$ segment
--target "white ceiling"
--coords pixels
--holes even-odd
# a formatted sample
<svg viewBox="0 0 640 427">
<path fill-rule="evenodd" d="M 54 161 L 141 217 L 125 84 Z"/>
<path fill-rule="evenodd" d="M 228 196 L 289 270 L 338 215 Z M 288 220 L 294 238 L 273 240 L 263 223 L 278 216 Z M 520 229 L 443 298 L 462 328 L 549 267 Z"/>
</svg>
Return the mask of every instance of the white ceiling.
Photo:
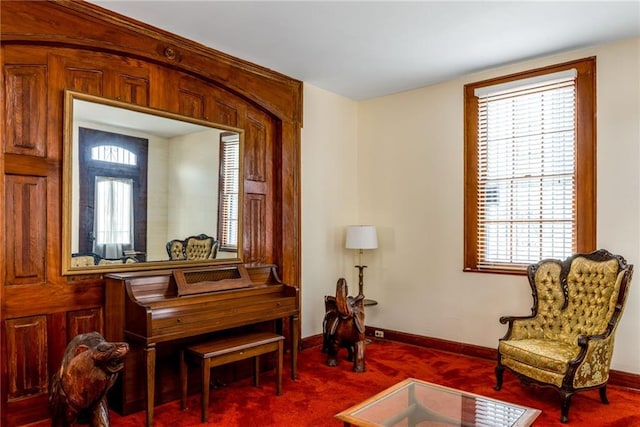
<svg viewBox="0 0 640 427">
<path fill-rule="evenodd" d="M 95 4 L 216 49 L 355 100 L 363 100 L 429 85 L 474 72 L 518 61 L 626 38 L 640 36 L 640 1 L 385 1 L 217 1 L 97 0 Z"/>
</svg>

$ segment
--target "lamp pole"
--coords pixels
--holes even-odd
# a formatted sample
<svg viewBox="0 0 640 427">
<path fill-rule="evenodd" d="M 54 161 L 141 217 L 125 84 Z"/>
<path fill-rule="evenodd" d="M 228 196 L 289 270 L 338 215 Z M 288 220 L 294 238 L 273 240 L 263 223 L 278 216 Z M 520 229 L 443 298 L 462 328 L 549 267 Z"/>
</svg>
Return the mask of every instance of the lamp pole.
<svg viewBox="0 0 640 427">
<path fill-rule="evenodd" d="M 359 291 L 358 295 L 364 296 L 364 269 L 368 267 L 362 263 L 362 256 L 365 249 L 377 249 L 377 234 L 375 226 L 367 225 L 355 225 L 347 227 L 345 246 L 348 249 L 358 249 L 358 265 L 354 266 L 359 269 Z"/>
<path fill-rule="evenodd" d="M 364 297 L 363 288 L 363 269 L 368 267 L 365 265 L 356 265 L 355 267 L 359 269 L 359 294 L 357 295 L 363 295 Z"/>
</svg>

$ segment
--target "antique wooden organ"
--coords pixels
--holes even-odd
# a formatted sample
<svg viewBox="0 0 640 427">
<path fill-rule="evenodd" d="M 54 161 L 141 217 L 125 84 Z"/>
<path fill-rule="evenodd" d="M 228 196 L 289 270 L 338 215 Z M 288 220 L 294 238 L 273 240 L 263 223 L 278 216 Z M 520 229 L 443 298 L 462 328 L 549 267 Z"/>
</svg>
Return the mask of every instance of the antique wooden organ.
<svg viewBox="0 0 640 427">
<path fill-rule="evenodd" d="M 124 413 L 139 409 L 142 397 L 140 381 L 144 377 L 144 396 L 147 415 L 147 425 L 152 425 L 156 378 L 156 347 L 166 343 L 173 343 L 215 332 L 273 321 L 278 332 L 284 334 L 285 327 L 290 340 L 291 360 L 291 375 L 294 380 L 296 373 L 299 321 L 298 291 L 295 287 L 281 283 L 273 266 L 250 266 L 237 265 L 216 268 L 160 271 L 110 274 L 106 276 L 106 339 L 110 341 L 128 341 L 131 346 L 118 390 L 116 406 Z"/>
</svg>

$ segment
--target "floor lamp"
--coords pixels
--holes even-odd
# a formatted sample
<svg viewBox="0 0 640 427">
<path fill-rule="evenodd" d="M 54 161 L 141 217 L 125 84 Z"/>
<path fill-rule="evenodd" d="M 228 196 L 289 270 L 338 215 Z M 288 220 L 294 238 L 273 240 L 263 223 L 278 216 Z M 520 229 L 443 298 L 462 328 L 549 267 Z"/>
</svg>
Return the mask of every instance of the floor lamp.
<svg viewBox="0 0 640 427">
<path fill-rule="evenodd" d="M 350 249 L 355 249 L 359 250 L 359 258 L 358 263 L 355 267 L 359 269 L 359 295 L 364 295 L 363 290 L 363 270 L 368 267 L 362 264 L 362 258 L 363 250 L 375 249 L 378 248 L 376 227 L 369 225 L 354 225 L 347 227 L 345 248 Z"/>
</svg>

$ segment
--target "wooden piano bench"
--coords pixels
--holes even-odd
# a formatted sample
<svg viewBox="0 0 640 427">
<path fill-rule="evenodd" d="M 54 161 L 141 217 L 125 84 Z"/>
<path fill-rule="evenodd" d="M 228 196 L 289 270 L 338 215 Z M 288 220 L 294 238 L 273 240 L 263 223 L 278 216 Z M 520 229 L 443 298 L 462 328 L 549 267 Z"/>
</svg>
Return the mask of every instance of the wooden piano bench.
<svg viewBox="0 0 640 427">
<path fill-rule="evenodd" d="M 284 337 L 270 332 L 257 332 L 223 338 L 193 345 L 180 351 L 181 410 L 186 409 L 188 369 L 187 357 L 197 361 L 201 366 L 202 389 L 201 403 L 202 423 L 207 422 L 208 416 L 210 373 L 211 368 L 233 362 L 254 357 L 254 385 L 259 387 L 259 375 L 260 371 L 259 356 L 266 353 L 277 352 L 276 375 L 276 395 L 281 395 L 282 389 L 283 345 Z"/>
</svg>

